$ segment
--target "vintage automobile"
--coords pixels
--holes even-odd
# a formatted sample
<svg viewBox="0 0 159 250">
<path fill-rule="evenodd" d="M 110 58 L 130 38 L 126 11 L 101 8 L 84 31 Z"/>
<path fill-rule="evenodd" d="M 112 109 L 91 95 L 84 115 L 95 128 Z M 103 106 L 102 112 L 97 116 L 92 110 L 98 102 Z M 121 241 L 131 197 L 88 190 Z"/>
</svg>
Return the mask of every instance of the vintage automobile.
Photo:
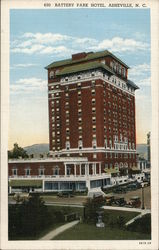
<svg viewBox="0 0 159 250">
<path fill-rule="evenodd" d="M 112 203 L 112 205 L 123 207 L 124 206 L 127 204 L 125 199 L 123 198 L 125 197 L 118 197 L 114 198 L 114 201 Z"/>
<path fill-rule="evenodd" d="M 57 195 L 57 196 L 62 198 L 62 197 L 66 198 L 75 196 L 70 192 L 68 192 L 62 191 L 64 192 L 59 192 Z"/>
<path fill-rule="evenodd" d="M 141 204 L 141 201 L 139 196 L 134 196 L 133 198 L 132 196 L 126 206 L 129 207 L 136 208 L 140 208 Z"/>
<path fill-rule="evenodd" d="M 105 201 L 107 206 L 111 206 L 113 204 L 114 200 L 114 195 L 109 195 L 105 196 Z"/>
</svg>

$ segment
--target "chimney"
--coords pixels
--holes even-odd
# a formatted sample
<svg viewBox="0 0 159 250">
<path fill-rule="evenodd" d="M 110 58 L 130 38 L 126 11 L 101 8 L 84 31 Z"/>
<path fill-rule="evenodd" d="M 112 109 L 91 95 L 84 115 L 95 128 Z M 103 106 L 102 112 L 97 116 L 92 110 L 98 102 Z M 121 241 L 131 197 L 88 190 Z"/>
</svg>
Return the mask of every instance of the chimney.
<svg viewBox="0 0 159 250">
<path fill-rule="evenodd" d="M 87 53 L 86 52 L 82 52 L 82 53 L 73 54 L 72 56 L 72 60 L 79 60 L 86 57 L 87 55 Z"/>
</svg>

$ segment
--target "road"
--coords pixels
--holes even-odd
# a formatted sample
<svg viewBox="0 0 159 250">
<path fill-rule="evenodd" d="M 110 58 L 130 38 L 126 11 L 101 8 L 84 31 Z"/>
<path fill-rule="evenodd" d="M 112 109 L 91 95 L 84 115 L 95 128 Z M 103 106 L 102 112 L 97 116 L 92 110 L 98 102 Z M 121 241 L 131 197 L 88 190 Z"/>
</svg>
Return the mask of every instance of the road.
<svg viewBox="0 0 159 250">
<path fill-rule="evenodd" d="M 63 198 L 58 197 L 55 195 L 42 195 L 42 197 L 47 204 L 50 205 L 61 205 L 80 206 L 86 201 L 87 197 L 88 196 L 76 196 L 68 198 L 61 197 Z M 131 197 L 136 196 L 142 197 L 142 189 L 137 189 L 139 190 L 131 191 L 130 191 L 125 194 L 113 194 L 117 197 L 124 197 L 126 201 L 129 201 Z M 146 210 L 151 208 L 151 194 L 150 187 L 145 187 L 144 190 L 144 200 Z M 14 203 L 13 198 L 14 197 L 9 197 L 9 203 L 12 204 Z"/>
<path fill-rule="evenodd" d="M 134 191 L 130 191 L 125 194 L 113 194 L 117 197 L 124 197 L 126 201 L 129 201 L 131 197 L 135 196 L 139 196 L 142 201 L 142 189 L 138 189 Z M 144 204 L 146 209 L 150 209 L 151 207 L 151 191 L 150 186 L 146 187 L 144 189 Z"/>
</svg>

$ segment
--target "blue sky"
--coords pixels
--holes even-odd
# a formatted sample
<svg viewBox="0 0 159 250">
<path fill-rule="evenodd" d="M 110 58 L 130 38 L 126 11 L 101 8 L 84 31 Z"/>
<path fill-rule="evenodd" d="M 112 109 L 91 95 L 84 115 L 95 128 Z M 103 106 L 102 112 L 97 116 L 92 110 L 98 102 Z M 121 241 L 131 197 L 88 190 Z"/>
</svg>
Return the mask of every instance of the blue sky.
<svg viewBox="0 0 159 250">
<path fill-rule="evenodd" d="M 136 93 L 137 142 L 142 143 L 146 141 L 146 134 L 151 128 L 151 98 L 150 75 L 150 13 L 148 9 L 142 9 L 138 10 L 134 9 L 53 9 L 49 10 L 11 10 L 10 13 L 10 120 L 9 143 L 9 148 L 12 148 L 13 143 L 16 142 L 23 146 L 39 143 L 48 143 L 48 114 L 47 91 L 47 73 L 44 67 L 54 61 L 70 57 L 72 53 L 84 51 L 99 51 L 108 49 L 130 66 L 129 74 L 129 78 L 135 82 L 140 88 Z"/>
</svg>

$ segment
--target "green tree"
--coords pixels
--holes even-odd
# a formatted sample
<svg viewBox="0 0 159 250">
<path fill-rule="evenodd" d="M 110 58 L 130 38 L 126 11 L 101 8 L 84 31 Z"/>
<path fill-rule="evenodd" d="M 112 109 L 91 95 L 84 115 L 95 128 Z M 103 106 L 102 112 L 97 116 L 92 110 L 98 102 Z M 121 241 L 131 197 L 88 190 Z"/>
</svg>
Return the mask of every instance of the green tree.
<svg viewBox="0 0 159 250">
<path fill-rule="evenodd" d="M 44 229 L 49 226 L 52 222 L 52 220 L 50 220 L 50 214 L 48 210 L 47 206 L 45 206 L 44 202 L 40 197 L 38 194 L 33 194 L 29 199 L 25 200 L 20 204 L 9 206 L 9 238 L 12 239 L 12 238 L 16 239 L 16 238 L 25 236 L 31 237 L 35 237 Z"/>
<path fill-rule="evenodd" d="M 17 143 L 15 143 L 12 151 L 8 151 L 8 158 L 11 159 L 18 159 L 20 157 L 24 158 L 28 158 L 29 157 L 26 151 L 21 147 L 19 147 Z"/>
<path fill-rule="evenodd" d="M 93 198 L 88 198 L 85 204 L 84 213 L 84 220 L 88 223 L 95 223 L 97 220 L 97 211 L 101 210 L 101 206 L 102 206 L 104 201 L 105 200 L 101 199 L 100 200 L 95 198 L 91 199 Z"/>
</svg>

